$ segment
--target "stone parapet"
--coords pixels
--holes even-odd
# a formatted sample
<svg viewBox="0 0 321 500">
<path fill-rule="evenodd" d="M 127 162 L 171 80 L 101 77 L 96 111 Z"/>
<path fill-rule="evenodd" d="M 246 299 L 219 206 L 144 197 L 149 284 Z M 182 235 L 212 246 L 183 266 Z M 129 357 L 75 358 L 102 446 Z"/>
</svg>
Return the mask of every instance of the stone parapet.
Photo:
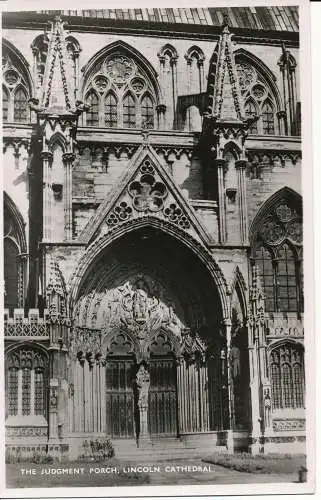
<svg viewBox="0 0 321 500">
<path fill-rule="evenodd" d="M 266 315 L 265 323 L 266 329 L 266 337 L 268 341 L 271 341 L 277 339 L 285 338 L 304 339 L 304 323 L 303 314 L 299 316 L 297 313 L 270 313 Z"/>
<path fill-rule="evenodd" d="M 14 309 L 13 314 L 10 314 L 8 309 L 4 309 L 4 337 L 42 337 L 49 338 L 49 331 L 47 322 L 48 318 L 48 311 L 45 309 L 41 317 L 39 309 L 30 309 L 26 316 L 23 309 Z"/>
</svg>

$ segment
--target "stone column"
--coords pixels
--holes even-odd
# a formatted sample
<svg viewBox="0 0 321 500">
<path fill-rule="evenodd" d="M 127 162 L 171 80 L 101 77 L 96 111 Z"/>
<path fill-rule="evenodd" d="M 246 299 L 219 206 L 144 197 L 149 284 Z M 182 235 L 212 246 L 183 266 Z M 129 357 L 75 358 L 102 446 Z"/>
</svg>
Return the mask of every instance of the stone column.
<svg viewBox="0 0 321 500">
<path fill-rule="evenodd" d="M 218 195 L 219 213 L 220 235 L 220 242 L 225 244 L 227 235 L 226 222 L 226 217 L 225 194 L 225 184 L 224 179 L 226 164 L 225 160 L 221 159 L 215 159 L 214 162 L 217 168 L 218 184 Z"/>
<path fill-rule="evenodd" d="M 177 129 L 178 124 L 177 115 L 177 91 L 178 87 L 177 78 L 177 57 L 172 57 L 170 61 L 171 66 L 172 70 L 172 77 L 173 97 L 173 129 Z"/>
<path fill-rule="evenodd" d="M 166 105 L 164 104 L 158 104 L 157 108 L 156 108 L 158 116 L 158 127 L 160 130 L 164 130 L 165 128 L 165 121 Z"/>
<path fill-rule="evenodd" d="M 140 426 L 139 435 L 137 438 L 137 442 L 138 446 L 146 444 L 150 441 L 150 438 L 148 430 L 148 399 L 150 383 L 150 375 L 143 363 L 141 364 L 137 372 L 136 377 L 136 381 L 138 392 L 138 398 L 139 420 Z"/>
<path fill-rule="evenodd" d="M 244 160 L 237 160 L 235 163 L 235 167 L 237 171 L 238 177 L 238 181 L 239 204 L 240 226 L 240 231 L 241 243 L 246 245 L 248 242 L 248 222 L 247 205 L 246 182 L 245 175 L 247 162 Z"/>
<path fill-rule="evenodd" d="M 279 129 L 279 134 L 282 135 L 286 135 L 286 112 L 283 110 L 276 112 L 276 114 L 278 119 Z"/>
<path fill-rule="evenodd" d="M 47 242 L 51 240 L 52 231 L 51 218 L 52 192 L 52 181 L 51 177 L 52 171 L 51 171 L 53 156 L 51 152 L 47 151 L 42 151 L 41 155 L 43 163 L 43 241 Z"/>
<path fill-rule="evenodd" d="M 63 153 L 62 157 L 64 164 L 64 212 L 65 234 L 65 240 L 72 240 L 72 165 L 75 158 L 74 153 Z"/>
<path fill-rule="evenodd" d="M 231 368 L 231 321 L 229 317 L 224 320 L 226 339 L 226 343 L 227 373 L 228 393 L 228 397 L 229 409 L 228 407 L 229 415 L 229 427 L 227 431 L 227 448 L 229 453 L 234 453 L 234 441 L 233 437 L 234 421 L 234 403 L 233 384 Z"/>
</svg>

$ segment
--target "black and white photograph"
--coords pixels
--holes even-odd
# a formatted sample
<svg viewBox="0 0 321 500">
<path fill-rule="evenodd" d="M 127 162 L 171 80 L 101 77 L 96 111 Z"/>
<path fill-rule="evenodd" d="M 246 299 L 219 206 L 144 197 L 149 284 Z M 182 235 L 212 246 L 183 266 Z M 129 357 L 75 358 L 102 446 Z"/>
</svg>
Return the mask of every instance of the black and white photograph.
<svg viewBox="0 0 321 500">
<path fill-rule="evenodd" d="M 89 1 L 77 10 L 7 10 L 2 12 L 2 104 L 4 379 L 5 488 L 7 497 L 22 487 L 25 498 L 32 489 L 48 488 L 48 497 L 60 489 L 80 488 L 92 496 L 103 486 L 115 497 L 119 487 L 141 487 L 147 496 L 154 486 L 195 486 L 199 489 L 211 485 L 239 485 L 234 492 L 274 486 L 276 493 L 289 484 L 294 492 L 312 491 L 314 473 L 306 446 L 313 432 L 307 411 L 306 383 L 315 376 L 305 354 L 313 347 L 313 323 L 304 313 L 305 299 L 313 293 L 313 285 L 303 286 L 305 268 L 312 265 L 312 255 L 303 243 L 303 208 L 313 192 L 303 188 L 302 171 L 308 176 L 312 167 L 309 154 L 302 156 L 303 111 L 309 88 L 303 86 L 301 41 L 307 28 L 301 16 L 305 2 L 265 4 L 248 0 L 247 5 L 204 6 L 168 8 L 92 8 Z M 39 3 L 39 9 L 56 6 Z"/>
</svg>

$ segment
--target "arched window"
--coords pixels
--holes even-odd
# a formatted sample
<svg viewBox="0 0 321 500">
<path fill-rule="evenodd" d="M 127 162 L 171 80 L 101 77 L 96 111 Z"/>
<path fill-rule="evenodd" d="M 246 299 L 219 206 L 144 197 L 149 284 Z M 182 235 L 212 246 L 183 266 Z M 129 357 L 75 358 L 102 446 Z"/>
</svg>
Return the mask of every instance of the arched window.
<svg viewBox="0 0 321 500">
<path fill-rule="evenodd" d="M 88 113 L 84 118 L 87 126 L 138 128 L 148 126 L 148 128 L 154 128 L 155 124 L 155 111 L 157 100 L 155 75 L 149 74 L 142 64 L 127 53 L 119 52 L 112 52 L 103 60 L 92 69 L 91 68 L 85 88 L 85 95 L 90 96 L 94 93 L 95 97 L 95 112 L 94 121 L 92 115 Z"/>
<path fill-rule="evenodd" d="M 268 102 L 268 101 L 263 104 L 262 109 L 262 111 L 263 133 L 267 135 L 274 135 L 275 133 L 274 117 L 274 113 L 272 105 Z"/>
<path fill-rule="evenodd" d="M 154 108 L 153 103 L 151 98 L 147 95 L 142 99 L 141 104 L 141 113 L 142 127 L 150 128 L 150 129 L 154 128 Z"/>
<path fill-rule="evenodd" d="M 265 295 L 265 307 L 267 312 L 301 312 L 303 308 L 301 247 L 302 243 L 302 218 L 300 209 L 287 200 L 282 199 L 262 218 L 254 236 L 253 257 L 254 262 L 259 268 Z"/>
<path fill-rule="evenodd" d="M 3 77 L 3 122 L 9 122 L 28 123 L 30 119 L 30 114 L 28 102 L 30 95 L 30 81 L 27 70 L 22 61 L 23 57 L 22 55 L 20 60 L 18 55 L 11 52 L 4 44 L 3 49 L 2 71 Z"/>
<path fill-rule="evenodd" d="M 9 354 L 6 359 L 6 417 L 17 416 L 40 415 L 46 417 L 47 410 L 46 399 L 48 372 L 48 359 L 45 354 L 37 350 L 26 347 L 20 347 Z"/>
<path fill-rule="evenodd" d="M 31 45 L 33 56 L 33 65 L 34 71 L 33 76 L 36 88 L 38 89 L 41 87 L 43 80 L 46 62 L 48 51 L 49 39 L 46 34 L 41 34 L 36 37 L 33 41 Z"/>
<path fill-rule="evenodd" d="M 2 93 L 2 104 L 3 118 L 3 122 L 7 122 L 8 120 L 9 101 L 9 96 L 7 91 L 3 86 Z"/>
<path fill-rule="evenodd" d="M 186 53 L 185 57 L 187 64 L 188 91 L 189 94 L 197 94 L 203 92 L 204 80 L 204 63 L 205 57 L 203 52 L 200 48 L 196 46 L 192 46 Z"/>
<path fill-rule="evenodd" d="M 86 112 L 86 121 L 88 126 L 98 126 L 99 124 L 99 112 L 98 99 L 97 95 L 94 91 L 90 91 L 87 96 L 86 99 L 86 104 L 89 108 Z"/>
<path fill-rule="evenodd" d="M 274 409 L 283 409 L 290 408 L 292 409 L 304 407 L 304 367 L 303 346 L 289 342 L 285 342 L 271 350 L 269 354 L 269 366 L 271 385 L 272 400 Z"/>
<path fill-rule="evenodd" d="M 256 250 L 255 256 L 255 260 L 256 264 L 259 268 L 261 277 L 263 282 L 265 297 L 265 307 L 266 311 L 274 311 L 276 302 L 275 292 L 274 273 L 272 257 L 271 253 L 268 249 L 263 246 L 259 246 Z"/>
<path fill-rule="evenodd" d="M 123 124 L 125 128 L 135 128 L 136 126 L 136 106 L 135 101 L 132 95 L 131 94 L 127 94 L 124 98 L 123 103 Z"/>
<path fill-rule="evenodd" d="M 117 127 L 117 101 L 115 96 L 111 93 L 110 93 L 106 96 L 105 101 L 105 126 L 108 127 Z"/>
<path fill-rule="evenodd" d="M 298 291 L 296 273 L 296 259 L 293 250 L 285 243 L 278 249 L 277 256 L 277 277 L 278 281 L 277 285 L 278 297 L 278 303 L 280 311 L 296 311 L 298 300 Z"/>
<path fill-rule="evenodd" d="M 245 104 L 245 113 L 246 117 L 251 118 L 257 116 L 257 110 L 254 102 L 252 101 L 254 100 L 249 99 Z M 249 133 L 252 134 L 256 134 L 258 133 L 257 124 L 255 121 L 251 127 L 250 126 Z"/>
<path fill-rule="evenodd" d="M 271 76 L 269 77 L 259 68 L 246 58 L 236 54 L 236 67 L 238 75 L 240 88 L 244 99 L 245 113 L 248 117 L 258 115 L 258 121 L 252 127 L 249 132 L 253 134 L 275 135 L 276 131 L 275 124 L 276 120 L 275 118 L 277 110 L 276 95 L 276 91 L 271 80 Z"/>
<path fill-rule="evenodd" d="M 4 306 L 10 310 L 18 307 L 18 259 L 19 251 L 17 245 L 9 238 L 5 238 L 4 243 L 4 278 L 5 282 L 4 299 Z"/>
<path fill-rule="evenodd" d="M 20 88 L 15 92 L 14 97 L 14 120 L 15 122 L 24 123 L 28 121 L 28 111 L 27 96 L 25 91 L 21 88 Z"/>
<path fill-rule="evenodd" d="M 25 270 L 26 262 L 25 258 L 27 250 L 25 231 L 25 223 L 20 213 L 11 198 L 4 191 L 3 220 L 3 240 L 4 262 L 4 307 L 11 311 L 15 308 L 24 308 L 25 276 Z"/>
</svg>

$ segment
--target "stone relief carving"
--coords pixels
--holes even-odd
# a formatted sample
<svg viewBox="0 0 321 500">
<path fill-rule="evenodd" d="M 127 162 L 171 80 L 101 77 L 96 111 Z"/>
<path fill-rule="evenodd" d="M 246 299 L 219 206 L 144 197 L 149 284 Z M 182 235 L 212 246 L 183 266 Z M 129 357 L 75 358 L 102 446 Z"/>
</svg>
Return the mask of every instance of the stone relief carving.
<svg viewBox="0 0 321 500">
<path fill-rule="evenodd" d="M 133 334 L 140 340 L 144 339 L 162 328 L 179 337 L 180 337 L 183 325 L 176 312 L 172 301 L 165 303 L 162 299 L 162 292 L 152 280 L 147 281 L 143 276 L 138 276 L 135 281 L 128 281 L 119 287 L 106 291 L 106 295 L 103 302 L 106 306 L 103 313 L 102 322 L 106 330 L 120 325 Z"/>
</svg>

